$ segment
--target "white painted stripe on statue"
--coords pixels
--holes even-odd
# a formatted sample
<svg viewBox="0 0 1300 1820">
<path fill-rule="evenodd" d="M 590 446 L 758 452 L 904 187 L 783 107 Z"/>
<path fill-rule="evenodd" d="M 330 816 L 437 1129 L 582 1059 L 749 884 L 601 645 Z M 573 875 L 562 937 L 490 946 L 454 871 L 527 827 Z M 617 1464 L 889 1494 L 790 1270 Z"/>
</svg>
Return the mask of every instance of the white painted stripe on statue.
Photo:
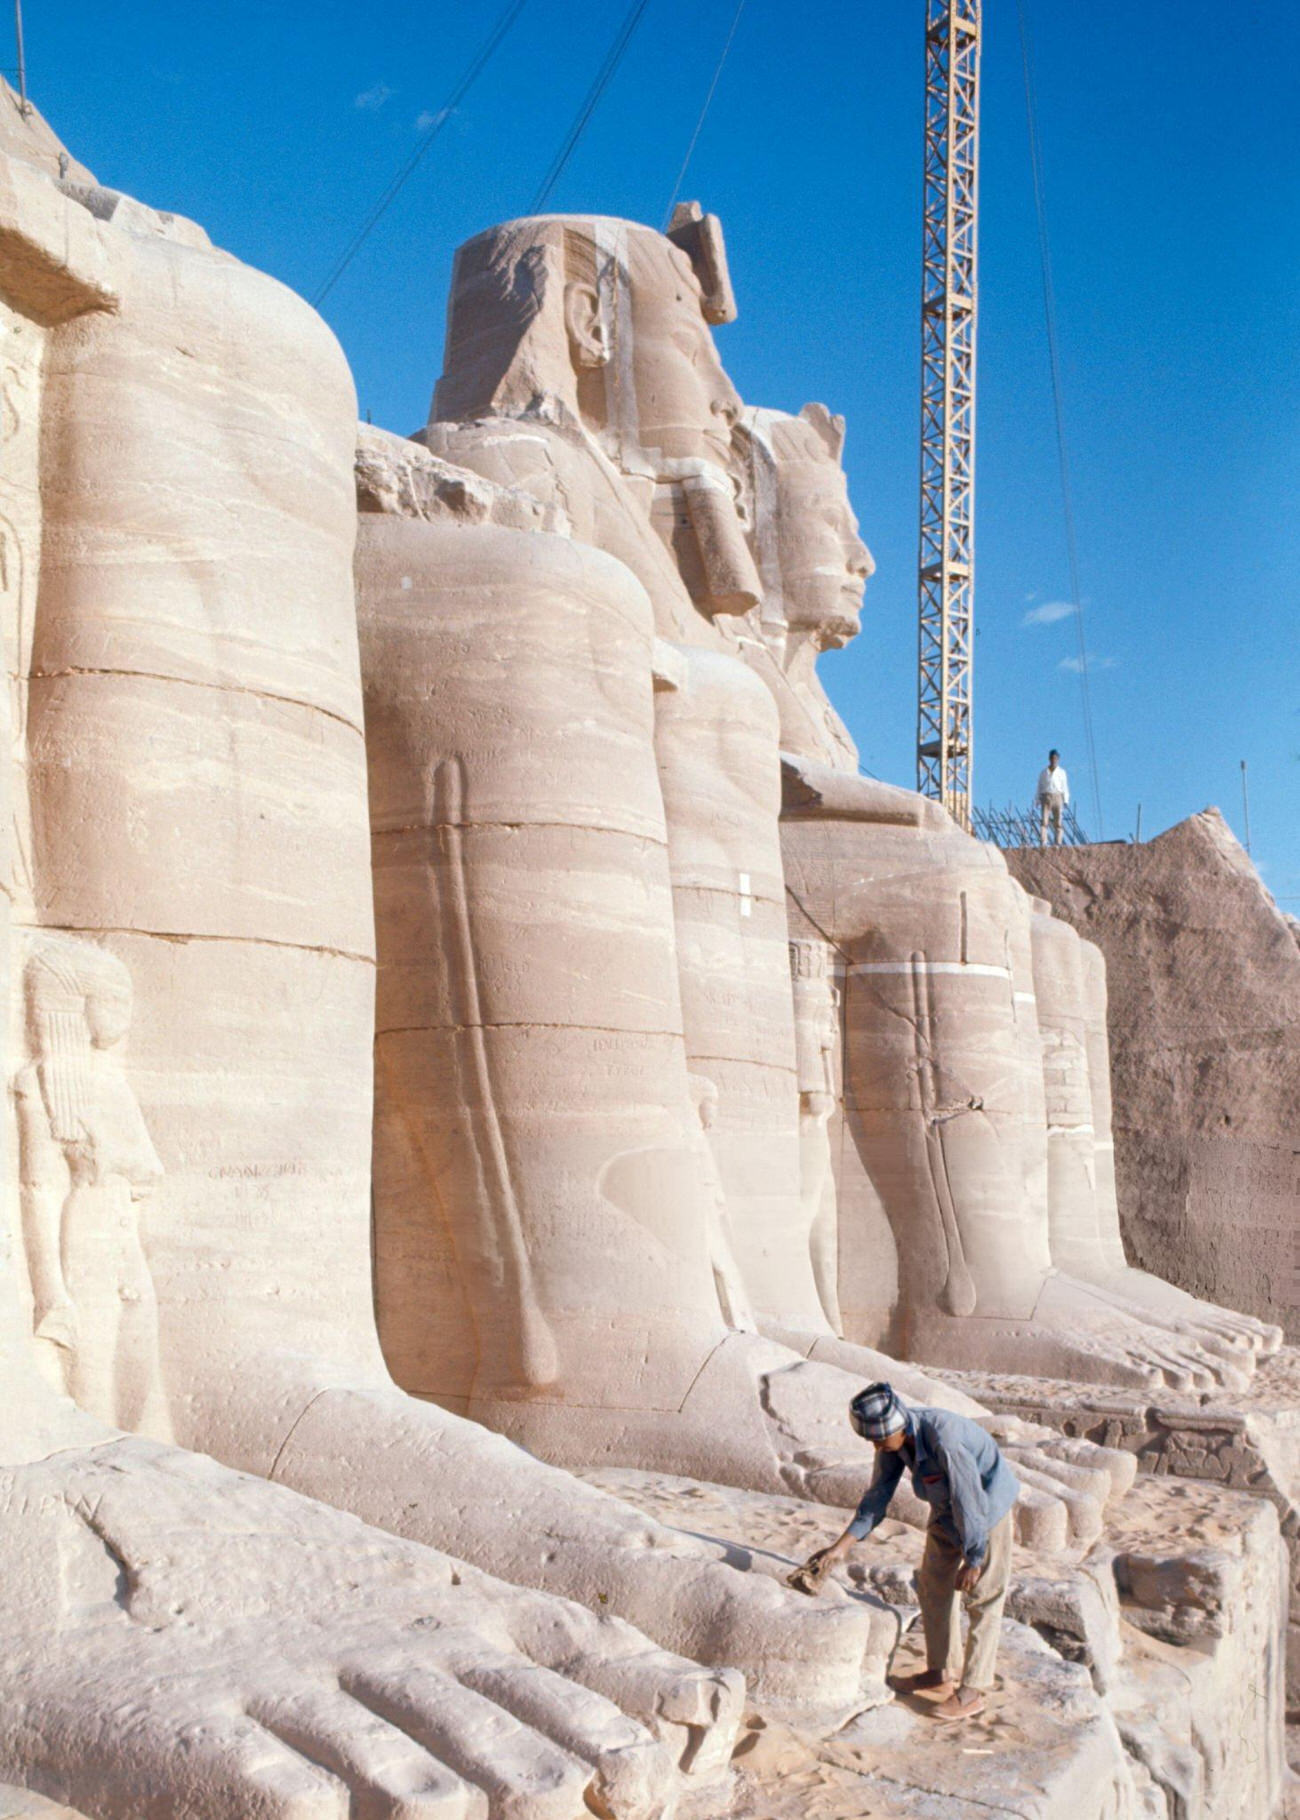
<svg viewBox="0 0 1300 1820">
<path fill-rule="evenodd" d="M 851 963 L 849 971 L 855 974 L 878 975 L 904 975 L 919 971 L 928 975 L 945 975 L 996 978 L 1009 981 L 1012 976 L 1008 968 L 988 964 L 918 960 L 860 963 Z"/>
</svg>

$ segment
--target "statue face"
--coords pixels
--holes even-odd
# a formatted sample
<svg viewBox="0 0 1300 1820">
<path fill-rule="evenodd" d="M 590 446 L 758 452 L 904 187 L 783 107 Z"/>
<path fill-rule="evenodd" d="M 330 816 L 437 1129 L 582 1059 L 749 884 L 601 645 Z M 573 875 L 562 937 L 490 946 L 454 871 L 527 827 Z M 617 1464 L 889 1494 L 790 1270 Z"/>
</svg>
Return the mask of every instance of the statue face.
<svg viewBox="0 0 1300 1820">
<path fill-rule="evenodd" d="M 635 391 L 640 445 L 674 459 L 704 458 L 728 470 L 732 465 L 732 431 L 742 404 L 722 366 L 703 312 L 701 289 L 685 253 L 656 236 L 634 234 L 629 237 L 632 329 L 632 378 Z"/>
<path fill-rule="evenodd" d="M 866 583 L 875 565 L 858 531 L 857 521 L 849 503 L 844 471 L 830 455 L 810 454 L 778 460 L 778 551 L 788 627 L 815 633 L 821 649 L 840 648 L 860 631 L 862 601 Z"/>
<path fill-rule="evenodd" d="M 96 1048 L 110 1048 L 125 1036 L 130 1026 L 132 1009 L 132 996 L 129 987 L 112 987 L 105 985 L 99 987 L 87 998 L 85 1014 L 92 1043 Z"/>
</svg>

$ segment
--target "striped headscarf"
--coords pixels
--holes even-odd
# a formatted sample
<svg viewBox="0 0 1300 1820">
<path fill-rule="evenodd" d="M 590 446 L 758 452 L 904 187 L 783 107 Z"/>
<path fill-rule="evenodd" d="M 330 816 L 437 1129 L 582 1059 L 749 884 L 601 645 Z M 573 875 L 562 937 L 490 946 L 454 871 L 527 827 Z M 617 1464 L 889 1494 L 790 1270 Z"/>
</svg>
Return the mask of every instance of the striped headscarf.
<svg viewBox="0 0 1300 1820">
<path fill-rule="evenodd" d="M 885 1439 L 907 1427 L 902 1404 L 888 1382 L 878 1382 L 859 1392 L 852 1400 L 850 1406 L 850 1421 L 856 1432 L 865 1439 L 873 1442 Z"/>
</svg>

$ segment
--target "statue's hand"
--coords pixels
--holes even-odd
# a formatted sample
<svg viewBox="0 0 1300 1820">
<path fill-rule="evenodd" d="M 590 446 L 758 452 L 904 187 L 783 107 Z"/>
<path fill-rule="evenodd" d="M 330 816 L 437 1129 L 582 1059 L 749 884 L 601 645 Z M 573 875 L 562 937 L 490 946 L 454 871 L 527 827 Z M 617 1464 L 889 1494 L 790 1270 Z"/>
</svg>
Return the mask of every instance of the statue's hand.
<svg viewBox="0 0 1300 1820">
<path fill-rule="evenodd" d="M 65 1292 L 43 1309 L 36 1309 L 35 1337 L 49 1342 L 69 1352 L 76 1352 L 79 1339 L 79 1330 L 77 1312 L 74 1305 Z"/>
</svg>

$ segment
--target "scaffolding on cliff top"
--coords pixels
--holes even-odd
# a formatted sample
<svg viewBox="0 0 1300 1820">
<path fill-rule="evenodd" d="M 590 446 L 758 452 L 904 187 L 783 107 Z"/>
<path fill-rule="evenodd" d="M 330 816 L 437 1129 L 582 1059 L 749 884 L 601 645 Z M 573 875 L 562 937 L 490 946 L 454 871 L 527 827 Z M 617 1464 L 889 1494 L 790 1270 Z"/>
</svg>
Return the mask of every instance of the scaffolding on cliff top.
<svg viewBox="0 0 1300 1820">
<path fill-rule="evenodd" d="M 1037 809 L 1007 805 L 1003 810 L 990 806 L 983 809 L 975 808 L 972 813 L 972 830 L 977 837 L 1003 848 L 1034 847 L 1040 845 L 1040 821 Z M 1072 805 L 1066 804 L 1062 816 L 1062 844 L 1072 846 L 1091 845 L 1088 836 L 1079 823 Z"/>
</svg>

